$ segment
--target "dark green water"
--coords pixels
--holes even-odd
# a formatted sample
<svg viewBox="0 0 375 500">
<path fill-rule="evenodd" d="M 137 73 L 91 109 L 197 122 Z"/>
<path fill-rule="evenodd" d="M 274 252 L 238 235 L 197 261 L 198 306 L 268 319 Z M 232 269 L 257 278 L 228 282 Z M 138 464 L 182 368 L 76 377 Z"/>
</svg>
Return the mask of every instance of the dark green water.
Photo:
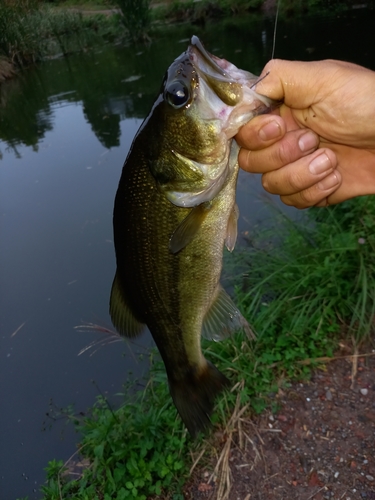
<svg viewBox="0 0 375 500">
<path fill-rule="evenodd" d="M 74 453 L 77 436 L 60 422 L 53 425 L 52 430 L 41 431 L 51 397 L 58 407 L 75 403 L 77 411 L 83 411 L 92 404 L 99 391 L 110 396 L 120 390 L 129 370 L 139 375 L 146 368 L 135 361 L 132 352 L 138 352 L 140 347 L 117 343 L 104 347 L 90 357 L 90 351 L 78 357 L 79 351 L 93 340 L 102 338 L 99 334 L 78 332 L 73 327 L 87 321 L 110 327 L 108 299 L 115 266 L 111 224 L 113 201 L 123 162 L 136 131 L 152 104 L 165 71 L 173 59 L 185 49 L 191 34 L 200 35 L 208 50 L 258 74 L 272 53 L 273 19 L 253 20 L 244 19 L 208 23 L 204 30 L 188 25 L 175 27 L 156 37 L 150 47 L 139 46 L 135 49 L 105 46 L 90 53 L 47 62 L 27 72 L 1 88 L 0 125 L 0 331 L 1 335 L 0 390 L 2 402 L 0 416 L 0 499 L 9 500 L 19 497 L 40 498 L 39 488 L 44 479 L 43 467 L 53 458 L 66 460 Z M 278 23 L 276 57 L 305 60 L 329 58 L 344 59 L 375 68 L 373 33 L 375 22 L 374 12 L 361 9 L 341 17 L 294 20 Z M 241 173 L 237 196 L 241 212 L 240 231 L 251 231 L 255 225 L 266 223 L 272 214 L 257 177 Z M 151 342 L 148 336 L 138 342 L 147 347 Z"/>
</svg>

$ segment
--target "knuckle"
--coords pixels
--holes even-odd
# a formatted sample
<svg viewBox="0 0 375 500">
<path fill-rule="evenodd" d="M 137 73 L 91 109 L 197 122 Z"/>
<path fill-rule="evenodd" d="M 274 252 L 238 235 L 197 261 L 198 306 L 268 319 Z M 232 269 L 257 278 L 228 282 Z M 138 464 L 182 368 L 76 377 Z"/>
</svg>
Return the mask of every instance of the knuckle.
<svg viewBox="0 0 375 500">
<path fill-rule="evenodd" d="M 269 187 L 268 177 L 267 174 L 263 174 L 261 180 L 263 188 L 267 191 L 268 191 Z"/>
<path fill-rule="evenodd" d="M 309 207 L 312 205 L 304 203 L 299 197 L 291 196 L 281 196 L 280 198 L 283 203 L 289 206 L 292 206 L 298 209 L 304 209 Z"/>
<path fill-rule="evenodd" d="M 286 205 L 289 206 L 293 206 L 297 208 L 296 203 L 288 196 L 280 196 L 280 200 Z"/>
<path fill-rule="evenodd" d="M 250 166 L 251 164 L 250 159 L 250 155 L 251 151 L 243 148 L 241 148 L 239 153 L 238 160 L 239 166 L 245 170 L 250 170 Z"/>
<path fill-rule="evenodd" d="M 291 171 L 288 180 L 289 187 L 290 185 L 290 190 L 294 193 L 301 191 L 301 194 L 305 192 L 300 190 L 303 189 L 303 180 L 297 172 L 295 172 Z"/>
<path fill-rule="evenodd" d="M 316 189 L 316 186 L 311 187 L 311 188 L 303 190 L 298 193 L 299 194 L 300 202 L 301 203 L 306 207 L 310 207 L 315 205 L 321 202 L 322 198 L 322 196 L 321 192 Z"/>
<path fill-rule="evenodd" d="M 290 139 L 286 138 L 283 139 L 285 140 L 280 141 L 279 145 L 275 152 L 275 156 L 276 156 L 275 160 L 280 166 L 284 166 L 290 163 L 293 159 L 293 144 Z"/>
<path fill-rule="evenodd" d="M 277 194 L 277 188 L 275 189 L 272 182 L 270 182 L 270 176 L 268 173 L 264 173 L 266 174 L 263 174 L 261 179 L 262 185 L 265 190 L 271 194 Z"/>
<path fill-rule="evenodd" d="M 289 206 L 293 206 L 298 209 L 303 209 L 314 206 L 321 201 L 321 196 L 319 199 L 312 189 L 307 189 L 295 193 L 291 195 L 287 196 L 282 196 L 281 199 L 283 203 Z"/>
<path fill-rule="evenodd" d="M 300 201 L 306 206 L 310 206 L 315 203 L 314 202 L 311 190 L 309 188 L 308 190 L 304 190 L 298 193 L 299 195 Z"/>
</svg>

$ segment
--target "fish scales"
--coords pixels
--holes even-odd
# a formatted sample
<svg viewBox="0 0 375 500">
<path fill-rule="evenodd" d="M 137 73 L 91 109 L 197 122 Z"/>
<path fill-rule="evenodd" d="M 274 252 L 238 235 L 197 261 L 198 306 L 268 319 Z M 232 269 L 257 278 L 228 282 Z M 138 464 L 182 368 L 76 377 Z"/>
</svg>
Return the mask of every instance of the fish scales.
<svg viewBox="0 0 375 500">
<path fill-rule="evenodd" d="M 185 356 L 191 364 L 200 358 L 200 349 L 189 349 L 188 346 L 200 347 L 200 340 L 195 331 L 201 330 L 204 316 L 214 297 L 221 271 L 223 247 L 227 229 L 227 219 L 234 204 L 234 194 L 237 171 L 234 171 L 226 186 L 214 200 L 214 205 L 200 227 L 197 237 L 176 256 L 169 250 L 169 241 L 173 232 L 192 209 L 177 207 L 170 203 L 157 187 L 156 182 L 143 159 L 143 137 L 138 137 L 138 143 L 134 147 L 128 161 L 118 189 L 115 205 L 114 225 L 120 229 L 115 232 L 115 245 L 117 253 L 122 257 L 117 261 L 118 273 L 127 284 L 125 293 L 127 301 L 137 319 L 142 323 L 147 324 L 151 331 L 159 332 L 154 337 L 160 351 L 165 352 L 169 360 L 168 365 L 172 365 L 171 373 L 176 365 L 178 377 L 182 366 L 180 358 L 174 361 L 175 351 L 181 351 L 186 342 Z M 164 341 L 164 336 L 173 327 L 185 342 L 174 344 Z M 150 132 L 146 126 L 142 132 L 147 142 Z M 196 312 L 192 315 L 182 304 L 188 304 Z M 207 279 L 207 268 L 212 270 Z M 135 230 L 133 230 L 134 221 L 137 221 Z"/>
<path fill-rule="evenodd" d="M 233 250 L 236 237 L 237 212 L 235 202 L 235 191 L 238 172 L 238 148 L 232 138 L 240 126 L 257 114 L 270 109 L 271 103 L 267 98 L 257 95 L 249 86 L 255 77 L 207 53 L 197 38 L 193 37 L 191 46 L 168 69 L 160 95 L 136 136 L 124 165 L 115 200 L 113 225 L 117 267 L 111 294 L 110 311 L 113 323 L 122 335 L 134 337 L 148 327 L 160 352 L 166 368 L 172 398 L 181 417 L 193 437 L 208 425 L 215 397 L 230 381 L 205 359 L 201 350 L 201 334 L 216 339 L 225 337 L 241 326 L 249 333 L 251 328 L 219 284 L 224 243 Z"/>
</svg>

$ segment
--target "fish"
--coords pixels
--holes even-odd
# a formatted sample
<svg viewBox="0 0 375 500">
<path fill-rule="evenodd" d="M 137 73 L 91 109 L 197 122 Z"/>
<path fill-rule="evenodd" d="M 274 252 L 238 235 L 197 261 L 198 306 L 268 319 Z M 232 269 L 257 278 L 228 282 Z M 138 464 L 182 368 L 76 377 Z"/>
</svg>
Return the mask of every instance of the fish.
<svg viewBox="0 0 375 500">
<path fill-rule="evenodd" d="M 239 147 L 233 138 L 241 126 L 259 114 L 269 112 L 275 105 L 270 99 L 255 92 L 252 87 L 258 81 L 257 77 L 209 53 L 198 38 L 193 36 L 187 49 L 168 67 L 159 93 L 150 112 L 138 130 L 124 164 L 115 199 L 113 217 L 114 242 L 117 267 L 110 296 L 110 313 L 113 324 L 121 335 L 134 339 L 147 328 L 151 333 L 165 365 L 171 397 L 181 418 L 193 438 L 208 427 L 216 396 L 230 384 L 228 378 L 203 356 L 200 336 L 215 340 L 225 338 L 238 329 L 243 329 L 248 336 L 253 336 L 250 326 L 220 283 L 224 245 L 232 252 L 236 242 L 238 210 L 235 200 Z"/>
</svg>

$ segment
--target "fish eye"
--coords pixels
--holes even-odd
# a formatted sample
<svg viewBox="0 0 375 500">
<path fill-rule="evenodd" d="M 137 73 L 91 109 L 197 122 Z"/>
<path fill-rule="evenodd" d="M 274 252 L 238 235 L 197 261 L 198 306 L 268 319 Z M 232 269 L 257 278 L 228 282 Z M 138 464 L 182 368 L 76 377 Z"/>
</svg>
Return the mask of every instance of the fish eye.
<svg viewBox="0 0 375 500">
<path fill-rule="evenodd" d="M 187 104 L 190 98 L 190 94 L 189 90 L 182 82 L 178 81 L 174 81 L 166 87 L 164 95 L 169 104 L 171 104 L 174 108 L 178 109 Z"/>
</svg>

